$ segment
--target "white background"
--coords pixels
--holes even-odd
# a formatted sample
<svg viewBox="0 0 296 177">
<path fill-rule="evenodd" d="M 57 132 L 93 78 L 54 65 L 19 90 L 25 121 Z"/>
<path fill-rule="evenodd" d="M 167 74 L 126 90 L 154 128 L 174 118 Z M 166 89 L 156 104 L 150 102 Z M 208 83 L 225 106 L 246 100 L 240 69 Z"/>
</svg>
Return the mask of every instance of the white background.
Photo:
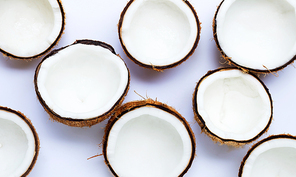
<svg viewBox="0 0 296 177">
<path fill-rule="evenodd" d="M 160 72 L 142 68 L 130 61 L 123 52 L 118 38 L 117 27 L 120 14 L 128 0 L 62 0 L 66 14 L 66 29 L 57 48 L 73 43 L 77 39 L 91 39 L 103 41 L 112 45 L 128 65 L 131 73 L 130 89 L 124 102 L 142 99 L 134 91 L 140 94 L 165 103 L 173 107 L 178 111 L 188 120 L 195 134 L 197 145 L 196 149 L 197 154 L 190 169 L 185 177 L 236 177 L 242 159 L 251 145 L 238 149 L 213 143 L 205 134 L 201 134 L 200 127 L 193 118 L 192 103 L 192 95 L 197 81 L 208 71 L 221 67 L 223 62 L 214 42 L 212 32 L 212 20 L 220 0 L 189 0 L 195 8 L 202 24 L 201 36 L 199 44 L 194 54 L 185 62 L 175 68 Z M 108 177 L 112 176 L 105 164 L 103 156 L 87 160 L 92 155 L 101 154 L 102 150 L 100 146 L 104 131 L 105 121 L 90 128 L 74 128 L 55 122 L 50 121 L 48 116 L 38 101 L 35 93 L 33 81 L 35 68 L 41 59 L 30 61 L 16 61 L 0 56 L 0 105 L 21 111 L 31 120 L 39 135 L 41 143 L 40 153 L 36 164 L 29 177 Z M 259 140 L 273 134 L 288 133 L 296 135 L 295 101 L 296 97 L 296 69 L 290 65 L 278 73 L 278 77 L 270 75 L 260 77 L 269 89 L 273 98 L 274 108 L 274 119 L 268 132 L 262 136 Z"/>
</svg>

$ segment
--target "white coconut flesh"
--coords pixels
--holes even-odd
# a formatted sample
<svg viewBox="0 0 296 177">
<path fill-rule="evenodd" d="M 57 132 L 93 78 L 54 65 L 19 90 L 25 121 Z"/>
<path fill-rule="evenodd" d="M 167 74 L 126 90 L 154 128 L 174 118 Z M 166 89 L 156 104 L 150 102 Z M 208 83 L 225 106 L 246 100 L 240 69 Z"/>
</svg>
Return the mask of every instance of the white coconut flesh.
<svg viewBox="0 0 296 177">
<path fill-rule="evenodd" d="M 197 111 L 204 121 L 207 128 L 214 134 L 223 139 L 230 139 L 238 141 L 244 141 L 252 139 L 267 127 L 271 117 L 271 103 L 269 95 L 261 83 L 253 76 L 236 69 L 232 69 L 230 70 L 224 70 L 214 73 L 203 79 L 198 88 L 196 96 L 197 104 Z"/>
<path fill-rule="evenodd" d="M 284 65 L 294 58 L 296 51 L 296 2 L 292 0 L 225 0 L 221 5 L 217 14 L 216 21 L 216 31 L 219 44 L 224 53 L 234 62 L 237 64 L 248 68 L 260 70 L 272 70 Z"/>
<path fill-rule="evenodd" d="M 191 50 L 197 38 L 198 30 L 197 20 L 194 15 L 191 9 L 181 0 L 134 0 L 127 10 L 124 16 L 121 31 L 121 38 L 127 50 L 132 56 L 133 58 L 146 65 L 164 66 L 175 63 L 184 58 Z"/>
<path fill-rule="evenodd" d="M 33 160 L 35 153 L 35 139 L 32 131 L 25 121 L 24 121 L 18 116 L 16 114 L 1 110 L 0 113 L 0 177 L 11 177 L 20 176 L 26 172 L 31 164 Z"/>
<path fill-rule="evenodd" d="M 63 23 L 62 22 L 63 15 L 61 11 L 57 0 L 0 0 L 0 30 L 0 48 L 6 52 L 18 57 L 31 57 L 39 54 L 47 50 L 57 38 L 60 34 Z"/>
<path fill-rule="evenodd" d="M 241 177 L 295 177 L 296 171 L 296 143 L 295 139 L 283 138 L 273 139 L 265 142 L 261 144 L 252 151 L 250 155 L 247 159 L 243 168 L 243 172 Z"/>
<path fill-rule="evenodd" d="M 100 116 L 109 111 L 123 95 L 128 84 L 129 75 L 126 65 L 120 57 L 114 54 L 108 49 L 95 45 L 75 44 L 61 50 L 56 54 L 49 57 L 41 64 L 37 79 L 38 91 L 48 107 L 62 117 L 66 117 L 74 119 L 88 119 Z"/>
<path fill-rule="evenodd" d="M 172 177 L 179 176 L 187 166 L 192 156 L 192 143 L 188 131 L 180 120 L 173 115 L 160 109 L 152 107 L 141 107 L 129 112 L 125 114 L 115 123 L 110 131 L 108 138 L 107 151 L 107 157 L 110 164 L 115 172 L 118 176 L 139 177 L 137 176 L 150 177 L 158 177 L 163 176 Z"/>
</svg>

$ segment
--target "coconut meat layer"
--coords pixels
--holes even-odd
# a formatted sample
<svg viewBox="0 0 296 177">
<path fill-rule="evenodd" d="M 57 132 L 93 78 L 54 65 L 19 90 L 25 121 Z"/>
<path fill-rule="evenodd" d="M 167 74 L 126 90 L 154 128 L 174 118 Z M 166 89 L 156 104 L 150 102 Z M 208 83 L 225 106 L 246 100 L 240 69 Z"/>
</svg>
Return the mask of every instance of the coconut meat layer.
<svg viewBox="0 0 296 177">
<path fill-rule="evenodd" d="M 55 0 L 0 0 L 0 30 L 0 48 L 5 51 L 16 56 L 21 57 L 31 57 L 35 55 L 39 54 L 48 49 L 57 38 L 61 30 L 62 24 L 62 16 L 58 2 Z"/>
<path fill-rule="evenodd" d="M 138 61 L 147 65 L 154 65 L 161 66 L 175 63 L 184 58 L 192 49 L 197 37 L 198 32 L 196 19 L 192 11 L 183 1 L 177 0 L 136 0 L 130 5 L 124 16 L 121 31 L 121 37 L 126 48 L 131 55 Z"/>
<path fill-rule="evenodd" d="M 293 58 L 296 54 L 296 6 L 296 2 L 292 0 L 225 0 L 222 4 L 218 12 L 216 19 L 216 30 L 218 39 L 220 46 L 226 55 L 234 62 L 242 66 L 254 69 L 265 70 L 267 69 L 272 70 L 285 64 Z"/>
<path fill-rule="evenodd" d="M 68 117 L 74 119 L 87 119 L 100 116 L 109 111 L 122 96 L 128 84 L 128 71 L 125 64 L 121 58 L 114 54 L 109 50 L 100 46 L 79 44 L 75 44 L 61 50 L 56 54 L 46 59 L 42 64 L 39 71 L 37 80 L 38 90 L 42 98 L 48 106 L 51 109 L 62 117 Z"/>
<path fill-rule="evenodd" d="M 28 168 L 31 164 L 35 154 L 35 141 L 34 136 L 29 126 L 19 117 L 15 114 L 2 110 L 0 113 L 0 177 L 11 177 L 20 176 L 27 171 Z"/>
<path fill-rule="evenodd" d="M 192 155 L 192 144 L 188 131 L 180 120 L 173 115 L 160 109 L 152 107 L 141 107 L 129 112 L 125 114 L 115 123 L 110 131 L 108 138 L 107 155 L 108 160 L 113 169 L 118 176 L 127 177 L 136 177 L 140 176 L 145 177 L 162 177 L 160 176 L 174 177 L 180 175 L 188 165 L 189 162 Z"/>
<path fill-rule="evenodd" d="M 263 143 L 254 149 L 251 154 L 246 161 L 244 166 L 243 171 L 242 177 L 295 177 L 296 171 L 296 141 L 292 139 L 274 139 Z"/>
<path fill-rule="evenodd" d="M 251 75 L 243 73 L 239 70 L 226 70 L 224 71 L 216 72 L 202 80 L 198 88 L 197 97 L 197 109 L 209 130 L 216 135 L 223 139 L 246 140 L 252 139 L 262 131 L 267 125 L 271 116 L 271 106 L 270 99 L 265 89 L 259 81 Z"/>
</svg>

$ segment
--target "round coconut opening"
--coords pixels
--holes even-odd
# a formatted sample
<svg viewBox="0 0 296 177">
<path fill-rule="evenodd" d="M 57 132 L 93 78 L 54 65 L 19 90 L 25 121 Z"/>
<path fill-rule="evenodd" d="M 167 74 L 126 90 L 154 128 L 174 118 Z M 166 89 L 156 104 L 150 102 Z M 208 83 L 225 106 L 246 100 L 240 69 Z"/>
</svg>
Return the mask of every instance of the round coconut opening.
<svg viewBox="0 0 296 177">
<path fill-rule="evenodd" d="M 190 167 L 194 157 L 195 151 L 195 142 L 193 133 L 185 119 L 181 115 L 171 108 L 158 102 L 150 100 L 146 100 L 127 103 L 115 113 L 116 115 L 112 116 L 107 126 L 105 137 L 103 152 L 107 165 L 115 176 L 139 176 L 148 177 L 152 176 L 156 177 L 165 176 L 183 176 Z"/>
<path fill-rule="evenodd" d="M 35 84 L 38 97 L 45 108 L 54 119 L 73 126 L 88 126 L 101 121 L 108 117 L 116 107 L 120 105 L 127 92 L 129 84 L 129 72 L 124 62 L 114 51 L 112 47 L 107 44 L 98 41 L 84 40 L 80 40 L 69 46 L 54 51 L 44 58 L 37 68 L 35 78 Z"/>
<path fill-rule="evenodd" d="M 214 28 L 214 33 L 217 43 L 225 58 L 229 60 L 236 65 L 243 68 L 259 72 L 267 72 L 280 70 L 290 63 L 295 59 L 296 51 L 296 2 L 289 0 L 224 0 L 220 5 L 216 13 Z"/>
<path fill-rule="evenodd" d="M 39 140 L 36 132 L 33 126 L 29 120 L 22 114 L 16 111 L 12 110 L 8 108 L 0 107 L 0 169 L 0 177 L 15 176 L 25 176 L 29 174 L 35 163 L 38 155 L 39 147 Z"/>
<path fill-rule="evenodd" d="M 124 50 L 128 57 L 141 66 L 158 70 L 160 70 L 173 67 L 185 60 L 193 53 L 197 45 L 199 39 L 200 27 L 199 21 L 195 11 L 188 1 L 178 0 L 161 0 L 157 1 L 153 0 L 131 0 L 127 5 L 123 11 L 119 23 L 119 32 L 120 40 Z"/>
<path fill-rule="evenodd" d="M 272 119 L 272 103 L 270 94 L 264 84 L 258 78 L 253 75 L 245 73 L 238 69 L 229 68 L 227 69 L 220 69 L 210 72 L 200 79 L 196 87 L 193 99 L 195 117 L 201 127 L 214 141 L 218 141 L 224 144 L 232 145 L 236 146 L 245 144 L 250 142 L 257 138 L 268 129 Z"/>
<path fill-rule="evenodd" d="M 276 177 L 280 176 L 289 177 L 294 177 L 296 173 L 296 158 L 295 160 L 296 152 L 296 138 L 290 135 L 273 135 L 261 141 L 256 144 L 250 149 L 242 162 L 239 173 L 239 177 Z"/>
<path fill-rule="evenodd" d="M 0 0 L 0 30 L 0 50 L 3 54 L 13 58 L 22 59 L 30 59 L 38 57 L 44 54 L 52 48 L 58 41 L 62 34 L 64 27 L 64 12 L 61 4 L 59 0 L 9 0 L 11 1 L 4 0 Z"/>
</svg>

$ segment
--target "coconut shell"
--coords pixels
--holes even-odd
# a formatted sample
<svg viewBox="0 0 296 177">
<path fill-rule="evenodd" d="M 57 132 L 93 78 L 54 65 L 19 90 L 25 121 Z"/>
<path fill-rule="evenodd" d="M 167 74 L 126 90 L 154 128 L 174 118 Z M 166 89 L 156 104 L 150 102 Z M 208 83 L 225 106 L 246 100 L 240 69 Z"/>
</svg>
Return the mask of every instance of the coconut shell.
<svg viewBox="0 0 296 177">
<path fill-rule="evenodd" d="M 130 60 L 131 60 L 136 64 L 144 68 L 152 69 L 156 71 L 162 71 L 171 68 L 173 68 L 179 65 L 189 58 L 194 52 L 198 45 L 200 37 L 201 24 L 194 8 L 190 3 L 189 1 L 184 1 L 184 2 L 191 10 L 195 17 L 197 25 L 197 28 L 198 32 L 197 37 L 193 46 L 189 53 L 182 59 L 181 59 L 177 62 L 167 65 L 164 66 L 150 65 L 145 64 L 139 61 L 131 55 L 127 49 L 125 44 L 123 40 L 122 39 L 122 26 L 124 19 L 124 17 L 127 11 L 130 6 L 135 0 L 130 0 L 125 7 L 121 13 L 120 18 L 118 25 L 118 29 L 119 39 L 122 46 L 124 52 Z"/>
<path fill-rule="evenodd" d="M 270 69 L 270 71 L 267 67 L 266 70 L 254 69 L 242 66 L 235 62 L 231 60 L 231 57 L 227 56 L 222 49 L 218 40 L 217 33 L 217 23 L 216 18 L 218 13 L 221 6 L 225 0 L 223 0 L 219 5 L 216 10 L 215 15 L 213 19 L 212 30 L 213 28 L 213 34 L 216 45 L 222 56 L 227 62 L 230 66 L 234 66 L 242 70 L 247 73 L 250 72 L 257 74 L 267 74 L 271 73 L 272 74 L 276 73 L 281 70 L 285 68 L 287 66 L 293 63 L 296 58 L 296 55 L 289 61 L 281 66 L 278 67 L 274 69 Z"/>
<path fill-rule="evenodd" d="M 46 50 L 39 54 L 33 55 L 35 56 L 25 57 L 17 56 L 13 54 L 9 53 L 4 50 L 3 51 L 0 47 L 0 52 L 5 56 L 11 59 L 20 60 L 30 60 L 37 59 L 43 56 L 48 53 L 58 44 L 60 40 L 62 35 L 64 34 L 65 24 L 65 20 L 66 18 L 65 13 L 61 0 L 57 0 L 57 1 L 59 5 L 62 17 L 62 23 L 59 35 L 57 37 L 55 40 Z"/>
<path fill-rule="evenodd" d="M 255 144 L 249 149 L 247 153 L 244 157 L 241 163 L 239 170 L 238 177 L 241 177 L 242 175 L 244 166 L 246 161 L 251 154 L 255 148 L 256 148 L 260 145 L 268 141 L 275 139 L 291 139 L 296 140 L 296 136 L 293 136 L 289 134 L 280 134 L 278 135 L 272 135 L 260 141 Z"/>
<path fill-rule="evenodd" d="M 79 44 L 91 45 L 100 46 L 105 48 L 109 50 L 114 54 L 116 54 L 114 48 L 110 45 L 106 43 L 100 41 L 96 41 L 84 39 L 85 40 L 77 40 L 72 44 L 52 51 L 46 56 L 44 58 L 39 64 L 36 69 L 34 79 L 35 90 L 39 101 L 45 110 L 49 115 L 51 120 L 55 121 L 74 127 L 87 127 L 85 126 L 91 127 L 91 126 L 101 122 L 106 119 L 110 117 L 115 110 L 121 105 L 129 89 L 130 81 L 130 73 L 128 69 L 128 83 L 123 94 L 109 111 L 100 116 L 88 119 L 74 119 L 67 117 L 63 117 L 54 112 L 53 110 L 49 108 L 45 101 L 42 98 L 37 86 L 37 79 L 38 75 L 41 65 L 46 59 L 64 49 L 72 45 Z"/>
<path fill-rule="evenodd" d="M 271 106 L 271 116 L 267 125 L 266 126 L 258 135 L 251 139 L 244 141 L 239 141 L 231 139 L 224 139 L 216 135 L 208 129 L 204 120 L 197 110 L 197 102 L 196 98 L 199 87 L 202 81 L 208 77 L 210 75 L 216 72 L 229 70 L 236 69 L 238 68 L 222 68 L 210 71 L 201 78 L 197 84 L 194 91 L 192 100 L 194 116 L 195 119 L 199 125 L 201 129 L 201 131 L 211 138 L 216 144 L 218 142 L 223 145 L 224 144 L 229 146 L 240 147 L 242 146 L 250 143 L 257 139 L 263 134 L 268 131 L 270 125 L 272 121 L 273 115 L 273 106 L 272 99 L 267 87 L 265 85 L 257 76 L 251 73 L 248 73 L 251 75 L 256 78 L 261 84 L 264 88 L 269 97 Z"/>
<path fill-rule="evenodd" d="M 185 169 L 180 176 L 183 176 L 188 170 L 191 166 L 194 158 L 195 156 L 195 150 L 196 146 L 194 133 L 193 132 L 189 124 L 184 117 L 180 114 L 173 108 L 161 102 L 150 99 L 144 99 L 146 100 L 128 102 L 121 106 L 112 116 L 109 120 L 107 124 L 105 129 L 105 133 L 103 139 L 103 147 L 102 152 L 105 159 L 105 162 L 111 172 L 114 176 L 118 176 L 113 169 L 108 160 L 107 155 L 107 149 L 109 132 L 110 132 L 113 126 L 116 122 L 122 116 L 126 113 L 141 107 L 152 107 L 160 109 L 169 113 L 173 115 L 181 121 L 189 133 L 191 141 L 192 147 L 192 153 L 190 161 Z"/>
<path fill-rule="evenodd" d="M 21 176 L 24 177 L 25 177 L 30 173 L 34 166 L 37 160 L 37 158 L 39 154 L 40 146 L 40 142 L 39 137 L 35 128 L 32 123 L 30 119 L 29 119 L 22 113 L 9 108 L 0 106 L 0 110 L 9 112 L 16 115 L 24 121 L 28 126 L 31 130 L 33 134 L 35 142 L 35 153 L 32 161 L 26 172 Z"/>
</svg>

